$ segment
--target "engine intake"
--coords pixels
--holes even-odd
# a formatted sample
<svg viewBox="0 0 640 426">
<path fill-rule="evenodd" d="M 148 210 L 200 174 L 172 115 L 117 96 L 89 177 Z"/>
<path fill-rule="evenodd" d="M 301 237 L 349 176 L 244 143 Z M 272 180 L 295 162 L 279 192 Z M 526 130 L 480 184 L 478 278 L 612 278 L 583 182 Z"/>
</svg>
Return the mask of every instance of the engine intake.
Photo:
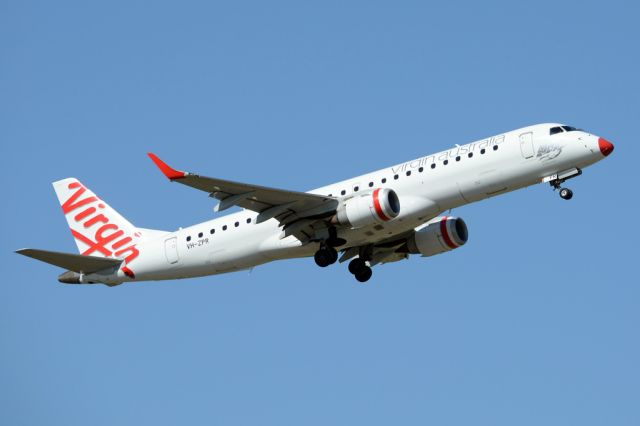
<svg viewBox="0 0 640 426">
<path fill-rule="evenodd" d="M 416 229 L 414 233 L 407 241 L 407 246 L 410 253 L 417 254 L 424 256 L 431 256 L 455 249 L 465 244 L 468 239 L 468 229 L 463 219 L 456 217 L 445 217 L 438 217 L 428 222 L 425 226 Z"/>
<path fill-rule="evenodd" d="M 397 194 L 393 190 L 386 188 L 378 188 L 370 191 L 364 192 L 346 200 L 339 206 L 333 220 L 334 223 L 345 226 L 349 226 L 353 229 L 362 227 L 376 223 L 382 223 L 390 221 L 397 217 L 400 212 L 400 203 Z"/>
</svg>

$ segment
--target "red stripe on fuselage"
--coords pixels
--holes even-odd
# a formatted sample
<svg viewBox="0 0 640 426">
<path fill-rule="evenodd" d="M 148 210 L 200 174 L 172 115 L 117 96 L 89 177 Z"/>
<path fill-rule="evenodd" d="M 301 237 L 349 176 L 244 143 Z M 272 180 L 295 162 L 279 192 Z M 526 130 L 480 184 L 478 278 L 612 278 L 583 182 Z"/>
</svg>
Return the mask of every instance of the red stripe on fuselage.
<svg viewBox="0 0 640 426">
<path fill-rule="evenodd" d="M 447 223 L 448 217 L 445 217 L 441 220 L 440 225 L 440 230 L 445 242 L 449 248 L 454 249 L 458 247 L 453 241 L 450 237 L 448 231 L 447 227 Z"/>
<path fill-rule="evenodd" d="M 373 194 L 374 207 L 378 216 L 384 221 L 389 221 L 390 219 L 384 213 L 381 206 L 379 198 L 379 193 L 381 189 L 376 189 Z"/>
</svg>

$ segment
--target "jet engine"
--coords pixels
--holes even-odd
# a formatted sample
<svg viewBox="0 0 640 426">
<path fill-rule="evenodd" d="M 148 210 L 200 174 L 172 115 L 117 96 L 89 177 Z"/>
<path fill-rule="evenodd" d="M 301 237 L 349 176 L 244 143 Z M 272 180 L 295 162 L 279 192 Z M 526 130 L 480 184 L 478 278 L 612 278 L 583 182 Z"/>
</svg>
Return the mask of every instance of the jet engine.
<svg viewBox="0 0 640 426">
<path fill-rule="evenodd" d="M 400 212 L 400 203 L 397 194 L 393 190 L 386 188 L 379 188 L 358 194 L 353 197 L 346 200 L 339 205 L 337 212 L 333 219 L 334 223 L 355 229 L 376 223 L 382 223 L 390 221 L 397 217 Z"/>
<path fill-rule="evenodd" d="M 455 249 L 465 244 L 468 239 L 468 230 L 466 225 L 462 218 L 444 216 L 433 219 L 423 226 L 416 229 L 414 233 L 407 241 L 407 247 L 410 253 L 417 254 L 424 256 L 431 256 Z"/>
</svg>

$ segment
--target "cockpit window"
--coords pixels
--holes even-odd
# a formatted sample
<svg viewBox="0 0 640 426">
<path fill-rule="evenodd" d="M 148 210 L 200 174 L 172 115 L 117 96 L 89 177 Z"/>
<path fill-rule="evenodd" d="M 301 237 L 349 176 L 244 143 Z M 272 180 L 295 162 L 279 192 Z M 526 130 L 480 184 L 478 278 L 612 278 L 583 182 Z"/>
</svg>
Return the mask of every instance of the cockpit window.
<svg viewBox="0 0 640 426">
<path fill-rule="evenodd" d="M 550 130 L 550 135 L 559 134 L 557 133 L 562 133 L 563 131 L 562 127 L 558 126 L 559 127 L 552 127 Z"/>
<path fill-rule="evenodd" d="M 576 128 L 571 126 L 562 126 L 562 128 L 567 132 L 576 131 L 580 130 Z"/>
</svg>

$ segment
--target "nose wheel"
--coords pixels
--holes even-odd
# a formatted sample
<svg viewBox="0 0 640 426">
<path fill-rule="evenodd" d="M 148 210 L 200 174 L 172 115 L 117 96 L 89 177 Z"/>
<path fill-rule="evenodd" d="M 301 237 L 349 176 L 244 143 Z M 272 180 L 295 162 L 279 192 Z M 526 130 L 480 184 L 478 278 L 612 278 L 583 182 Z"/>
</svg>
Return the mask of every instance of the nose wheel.
<svg viewBox="0 0 640 426">
<path fill-rule="evenodd" d="M 571 189 L 567 188 L 560 188 L 559 194 L 562 199 L 566 200 L 570 200 L 573 196 L 573 192 Z"/>
<path fill-rule="evenodd" d="M 571 189 L 567 188 L 560 187 L 560 186 L 562 182 L 555 182 L 551 184 L 554 190 L 558 190 L 559 191 L 559 195 L 562 199 L 567 200 L 568 200 L 572 199 L 573 195 L 573 191 Z"/>
<path fill-rule="evenodd" d="M 557 189 L 561 198 L 565 200 L 569 200 L 573 198 L 573 193 L 572 189 L 560 187 L 566 181 L 581 175 L 583 170 L 575 167 L 574 168 L 566 170 L 562 172 L 552 175 L 543 178 L 543 182 L 548 182 L 555 192 Z"/>
</svg>

